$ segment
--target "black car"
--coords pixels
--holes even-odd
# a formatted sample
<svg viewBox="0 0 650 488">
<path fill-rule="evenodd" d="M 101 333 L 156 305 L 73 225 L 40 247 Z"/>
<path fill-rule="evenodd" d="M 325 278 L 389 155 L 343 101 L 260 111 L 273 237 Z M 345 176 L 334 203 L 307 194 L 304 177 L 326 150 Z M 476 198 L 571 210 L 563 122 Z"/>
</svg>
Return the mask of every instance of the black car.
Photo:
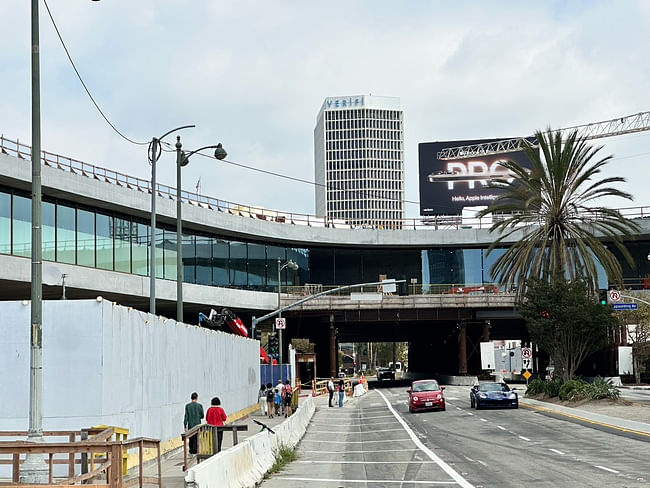
<svg viewBox="0 0 650 488">
<path fill-rule="evenodd" d="M 389 368 L 379 368 L 377 371 L 377 379 L 378 381 L 387 380 L 395 380 L 395 371 Z"/>
<path fill-rule="evenodd" d="M 518 394 L 510 389 L 506 383 L 500 382 L 487 382 L 478 384 L 472 387 L 470 391 L 470 403 L 472 408 L 480 409 L 490 407 L 497 407 L 518 408 Z"/>
</svg>

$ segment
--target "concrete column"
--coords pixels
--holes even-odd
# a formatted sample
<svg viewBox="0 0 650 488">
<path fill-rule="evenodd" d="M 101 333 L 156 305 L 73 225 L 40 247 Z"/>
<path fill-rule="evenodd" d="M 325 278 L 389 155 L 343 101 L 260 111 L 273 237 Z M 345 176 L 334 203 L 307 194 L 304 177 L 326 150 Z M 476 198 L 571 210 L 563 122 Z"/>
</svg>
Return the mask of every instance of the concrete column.
<svg viewBox="0 0 650 488">
<path fill-rule="evenodd" d="M 482 342 L 489 342 L 490 340 L 490 322 L 491 321 L 487 320 L 483 323 L 481 343 Z"/>
<path fill-rule="evenodd" d="M 334 325 L 334 315 L 330 313 L 330 327 L 329 331 L 330 355 L 330 377 L 338 377 L 337 366 L 337 350 L 336 329 Z"/>
<path fill-rule="evenodd" d="M 458 348 L 458 358 L 459 374 L 463 375 L 467 373 L 467 343 L 466 324 L 464 321 L 459 323 Z"/>
</svg>

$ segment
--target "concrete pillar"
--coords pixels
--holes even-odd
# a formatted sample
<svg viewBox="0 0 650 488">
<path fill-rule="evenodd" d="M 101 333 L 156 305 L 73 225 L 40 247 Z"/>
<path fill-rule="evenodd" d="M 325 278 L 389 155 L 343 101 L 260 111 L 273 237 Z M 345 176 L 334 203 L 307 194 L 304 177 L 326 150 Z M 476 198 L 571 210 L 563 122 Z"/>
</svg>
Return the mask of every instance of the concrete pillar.
<svg viewBox="0 0 650 488">
<path fill-rule="evenodd" d="M 490 340 L 490 320 L 485 320 L 483 324 L 481 342 L 489 342 Z"/>
<path fill-rule="evenodd" d="M 338 377 L 337 366 L 337 350 L 336 329 L 334 325 L 334 315 L 330 314 L 329 342 L 330 344 L 330 377 Z"/>
<path fill-rule="evenodd" d="M 458 348 L 458 364 L 459 374 L 463 375 L 467 373 L 467 343 L 466 324 L 464 321 L 459 323 Z"/>
</svg>

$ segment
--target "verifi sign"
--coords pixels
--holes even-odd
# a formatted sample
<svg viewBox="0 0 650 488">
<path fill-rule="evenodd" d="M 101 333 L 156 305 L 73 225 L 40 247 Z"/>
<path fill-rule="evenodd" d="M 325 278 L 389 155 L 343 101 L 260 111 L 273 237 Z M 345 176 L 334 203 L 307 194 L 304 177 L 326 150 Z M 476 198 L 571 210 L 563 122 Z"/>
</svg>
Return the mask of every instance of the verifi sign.
<svg viewBox="0 0 650 488">
<path fill-rule="evenodd" d="M 612 306 L 614 310 L 635 310 L 639 307 L 637 303 L 616 303 Z"/>
</svg>

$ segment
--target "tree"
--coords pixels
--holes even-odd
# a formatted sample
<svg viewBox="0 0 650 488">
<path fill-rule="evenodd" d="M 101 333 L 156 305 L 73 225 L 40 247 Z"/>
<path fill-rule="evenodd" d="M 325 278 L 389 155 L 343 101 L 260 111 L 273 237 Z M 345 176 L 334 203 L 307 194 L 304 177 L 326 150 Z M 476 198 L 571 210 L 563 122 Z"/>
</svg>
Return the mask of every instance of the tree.
<svg viewBox="0 0 650 488">
<path fill-rule="evenodd" d="M 536 278 L 528 280 L 526 292 L 519 304 L 518 309 L 525 321 L 531 340 L 547 353 L 553 360 L 557 373 L 561 373 L 565 381 L 573 377 L 577 369 L 588 355 L 599 350 L 606 344 L 609 330 L 616 326 L 611 307 L 607 305 L 601 305 L 594 295 L 588 294 L 588 286 L 583 280 L 569 281 L 556 279 L 553 283 Z"/>
<path fill-rule="evenodd" d="M 491 232 L 499 231 L 500 235 L 488 249 L 488 254 L 496 248 L 504 247 L 504 241 L 515 239 L 514 243 L 493 263 L 490 272 L 501 283 L 512 287 L 518 280 L 522 285 L 527 277 L 540 278 L 546 281 L 585 278 L 590 293 L 597 289 L 597 261 L 601 264 L 611 282 L 620 282 L 622 278 L 621 265 L 613 254 L 599 238 L 609 241 L 618 249 L 630 265 L 635 265 L 622 241 L 640 230 L 637 224 L 624 218 L 617 210 L 596 205 L 599 199 L 612 196 L 631 200 L 632 196 L 609 185 L 625 181 L 623 177 L 596 178 L 612 156 L 597 159 L 596 155 L 602 147 L 592 147 L 574 131 L 563 140 L 561 131 L 553 132 L 549 128 L 547 132 L 538 131 L 535 135 L 538 147 L 525 141 L 524 151 L 533 164 L 530 170 L 511 160 L 501 163 L 513 177 L 497 180 L 489 186 L 504 190 L 480 216 L 491 213 L 503 217 L 492 225 Z"/>
<path fill-rule="evenodd" d="M 624 343 L 627 345 L 631 344 L 634 367 L 635 380 L 638 385 L 641 381 L 641 373 L 645 371 L 646 362 L 650 359 L 650 306 L 644 303 L 638 303 L 638 310 L 623 310 L 617 311 L 615 316 L 620 327 L 624 338 Z M 642 293 L 636 293 L 630 290 L 624 290 L 621 294 L 629 296 L 637 296 L 643 300 L 647 300 L 647 295 Z"/>
</svg>

